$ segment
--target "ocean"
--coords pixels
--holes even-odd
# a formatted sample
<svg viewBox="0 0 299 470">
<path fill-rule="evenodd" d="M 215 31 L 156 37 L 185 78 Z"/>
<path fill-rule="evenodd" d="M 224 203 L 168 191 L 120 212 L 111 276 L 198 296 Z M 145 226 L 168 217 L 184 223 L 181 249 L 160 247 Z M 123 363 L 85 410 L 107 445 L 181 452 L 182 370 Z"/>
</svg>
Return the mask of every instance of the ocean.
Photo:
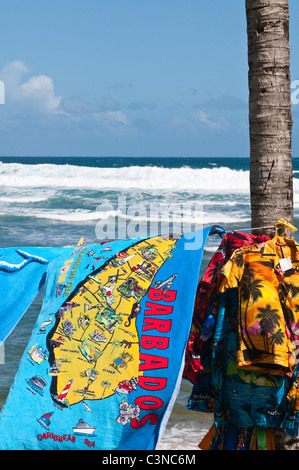
<svg viewBox="0 0 299 470">
<path fill-rule="evenodd" d="M 191 231 L 210 225 L 217 224 L 228 230 L 250 231 L 249 163 L 248 158 L 206 158 L 68 157 L 0 157 L 0 256 L 2 247 L 24 246 L 75 246 L 83 236 L 85 243 L 96 243 L 100 240 L 148 235 L 180 229 Z M 182 380 L 181 387 L 165 431 L 158 446 L 159 450 L 196 450 L 199 442 L 209 429 L 213 421 L 212 415 L 195 412 L 186 408 L 192 387 L 186 380 Z M 41 308 L 43 296 L 41 291 L 6 342 L 0 366 L 0 408 L 3 406 L 31 332 Z M 295 225 L 299 228 L 299 159 L 293 158 L 294 186 Z M 200 276 L 202 275 L 213 253 L 220 244 L 219 235 L 211 235 L 208 240 L 203 258 Z"/>
</svg>

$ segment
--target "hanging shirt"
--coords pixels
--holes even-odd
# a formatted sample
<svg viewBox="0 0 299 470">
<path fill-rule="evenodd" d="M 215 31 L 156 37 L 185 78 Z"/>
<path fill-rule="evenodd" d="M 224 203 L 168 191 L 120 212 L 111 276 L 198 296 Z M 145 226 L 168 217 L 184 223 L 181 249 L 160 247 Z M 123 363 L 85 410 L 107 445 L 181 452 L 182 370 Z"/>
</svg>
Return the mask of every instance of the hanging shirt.
<svg viewBox="0 0 299 470">
<path fill-rule="evenodd" d="M 212 379 L 215 403 L 214 416 L 214 422 L 217 427 L 225 426 L 227 422 L 241 428 L 262 428 L 266 429 L 283 427 L 288 433 L 295 434 L 298 428 L 295 424 L 296 416 L 287 396 L 294 380 L 288 376 L 280 376 L 237 367 L 236 358 L 238 347 L 238 308 L 239 304 L 238 289 L 228 289 L 222 296 L 217 318 L 217 322 L 212 351 Z"/>
<path fill-rule="evenodd" d="M 202 371 L 209 369 L 208 362 L 209 364 L 210 347 L 206 344 L 208 332 L 206 328 L 207 324 L 207 318 L 211 311 L 211 301 L 214 295 L 214 302 L 213 309 L 217 312 L 217 301 L 215 291 L 218 276 L 223 266 L 230 258 L 236 249 L 246 246 L 264 242 L 270 239 L 268 236 L 264 235 L 259 236 L 235 231 L 233 232 L 227 232 L 224 236 L 217 250 L 213 255 L 205 272 L 197 287 L 191 330 L 188 341 L 185 357 L 185 365 L 183 378 L 194 384 L 199 381 L 198 374 L 200 374 L 200 381 L 203 382 Z M 213 329 L 213 324 L 209 325 L 210 333 Z"/>
<path fill-rule="evenodd" d="M 221 270 L 220 277 L 220 293 L 237 286 L 239 293 L 239 347 L 237 353 L 237 366 L 279 375 L 285 375 L 292 374 L 297 363 L 295 352 L 299 338 L 299 245 L 293 240 L 282 237 L 276 237 L 264 243 L 236 250 L 230 259 Z"/>
</svg>

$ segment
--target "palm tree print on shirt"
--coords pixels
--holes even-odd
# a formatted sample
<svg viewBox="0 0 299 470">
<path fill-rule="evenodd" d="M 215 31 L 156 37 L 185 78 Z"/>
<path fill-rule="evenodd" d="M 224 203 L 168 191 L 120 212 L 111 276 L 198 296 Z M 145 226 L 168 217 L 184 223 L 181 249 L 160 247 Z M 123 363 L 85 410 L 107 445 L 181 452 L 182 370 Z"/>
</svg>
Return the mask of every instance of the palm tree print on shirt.
<svg viewBox="0 0 299 470">
<path fill-rule="evenodd" d="M 284 338 L 284 334 L 281 328 L 279 328 L 280 322 L 279 323 L 280 318 L 278 313 L 278 309 L 273 309 L 270 304 L 267 304 L 266 307 L 258 307 L 259 312 L 256 316 L 260 323 L 260 332 L 263 337 L 265 350 L 270 353 L 269 340 L 272 345 L 272 353 L 275 344 L 283 344 Z"/>
<path fill-rule="evenodd" d="M 254 277 L 254 273 L 245 267 L 244 270 L 244 274 L 242 286 L 240 292 L 240 301 L 242 306 L 242 301 L 246 303 L 244 315 L 240 314 L 240 329 L 244 342 L 247 346 L 243 333 L 242 320 L 242 316 L 244 319 L 244 325 L 245 331 L 251 345 L 255 350 L 255 347 L 252 341 L 248 332 L 248 321 L 247 317 L 249 302 L 255 303 L 262 295 L 262 290 L 261 292 L 262 287 L 261 280 Z M 240 313 L 243 311 L 240 307 Z"/>
<path fill-rule="evenodd" d="M 223 267 L 221 272 L 219 292 L 223 293 L 228 289 L 237 288 L 239 296 L 239 341 L 237 353 L 237 361 L 238 367 L 245 367 L 254 370 L 263 370 L 278 375 L 293 372 L 295 365 L 291 355 L 294 348 L 294 340 L 299 339 L 299 272 L 294 267 L 299 261 L 299 244 L 283 237 L 278 237 L 257 245 L 249 246 L 236 250 L 227 263 Z M 281 258 L 291 258 L 294 270 L 282 271 L 280 264 Z"/>
</svg>

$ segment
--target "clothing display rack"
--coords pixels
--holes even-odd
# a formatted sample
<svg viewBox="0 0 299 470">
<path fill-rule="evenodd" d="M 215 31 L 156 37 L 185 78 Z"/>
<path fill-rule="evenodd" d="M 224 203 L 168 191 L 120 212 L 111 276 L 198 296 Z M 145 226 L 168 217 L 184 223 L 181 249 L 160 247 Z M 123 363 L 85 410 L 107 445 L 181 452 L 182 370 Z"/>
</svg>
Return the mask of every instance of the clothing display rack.
<svg viewBox="0 0 299 470">
<path fill-rule="evenodd" d="M 275 430 L 294 437 L 298 436 L 299 422 L 299 386 L 297 349 L 299 342 L 299 243 L 286 237 L 287 230 L 296 231 L 296 227 L 280 218 L 273 227 L 274 236 L 248 234 L 235 230 L 222 232 L 222 241 L 212 258 L 198 286 L 195 303 L 192 326 L 187 347 L 184 377 L 194 385 L 188 404 L 188 409 L 215 414 L 213 426 L 198 446 L 205 450 L 273 450 L 275 446 Z"/>
</svg>

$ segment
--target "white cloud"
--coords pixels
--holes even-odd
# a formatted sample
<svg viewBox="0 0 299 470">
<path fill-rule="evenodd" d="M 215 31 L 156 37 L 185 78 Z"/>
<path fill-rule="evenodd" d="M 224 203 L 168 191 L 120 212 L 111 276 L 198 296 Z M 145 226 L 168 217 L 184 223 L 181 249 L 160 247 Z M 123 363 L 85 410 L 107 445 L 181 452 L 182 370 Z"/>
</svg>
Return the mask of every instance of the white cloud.
<svg viewBox="0 0 299 470">
<path fill-rule="evenodd" d="M 17 60 L 9 63 L 0 70 L 0 80 L 4 81 L 6 93 L 5 100 L 6 104 L 1 111 L 3 117 L 15 120 L 23 120 L 28 117 L 33 118 L 45 118 L 39 121 L 45 123 L 53 116 L 63 116 L 68 123 L 86 123 L 89 119 L 104 129 L 116 130 L 128 128 L 131 124 L 126 114 L 119 110 L 120 104 L 109 95 L 103 96 L 99 103 L 89 103 L 77 96 L 73 96 L 69 98 L 58 96 L 55 91 L 54 82 L 52 78 L 46 75 L 36 75 L 28 77 L 29 71 L 23 61 Z"/>
<path fill-rule="evenodd" d="M 98 113 L 95 113 L 94 116 L 95 120 L 104 124 L 108 127 L 118 127 L 129 126 L 130 124 L 128 117 L 122 112 L 118 110 L 119 111 L 106 111 Z"/>
<path fill-rule="evenodd" d="M 226 130 L 229 125 L 228 121 L 222 117 L 213 117 L 201 110 L 199 110 L 186 117 L 176 115 L 172 117 L 172 124 L 178 131 L 182 132 L 186 132 L 197 133 L 200 131 L 204 131 L 207 129 L 218 132 Z"/>
<path fill-rule="evenodd" d="M 28 81 L 18 87 L 15 95 L 17 99 L 25 101 L 30 104 L 44 111 L 52 112 L 57 113 L 57 112 L 61 113 L 62 111 L 60 106 L 62 98 L 55 95 L 53 79 L 44 75 L 40 75 L 31 77 Z"/>
<path fill-rule="evenodd" d="M 6 97 L 6 109 L 8 108 L 19 114 L 52 114 L 63 113 L 61 106 L 61 97 L 55 94 L 53 79 L 45 75 L 32 76 L 27 81 L 23 81 L 24 75 L 28 73 L 28 69 L 22 61 L 17 60 L 9 63 L 0 70 L 0 79 L 5 83 Z"/>
<path fill-rule="evenodd" d="M 80 97 L 75 95 L 68 98 L 63 98 L 61 102 L 62 107 L 66 113 L 74 114 L 78 114 L 93 113 L 97 110 L 95 105 L 84 100 Z"/>
<path fill-rule="evenodd" d="M 224 118 L 217 119 L 213 118 L 203 111 L 199 110 L 195 113 L 194 113 L 192 117 L 212 129 L 224 129 L 227 124 Z"/>
<path fill-rule="evenodd" d="M 3 67 L 0 71 L 0 79 L 5 83 L 6 91 L 9 92 L 14 90 L 19 85 L 24 74 L 28 73 L 28 70 L 23 61 L 16 60 L 9 63 Z"/>
</svg>

